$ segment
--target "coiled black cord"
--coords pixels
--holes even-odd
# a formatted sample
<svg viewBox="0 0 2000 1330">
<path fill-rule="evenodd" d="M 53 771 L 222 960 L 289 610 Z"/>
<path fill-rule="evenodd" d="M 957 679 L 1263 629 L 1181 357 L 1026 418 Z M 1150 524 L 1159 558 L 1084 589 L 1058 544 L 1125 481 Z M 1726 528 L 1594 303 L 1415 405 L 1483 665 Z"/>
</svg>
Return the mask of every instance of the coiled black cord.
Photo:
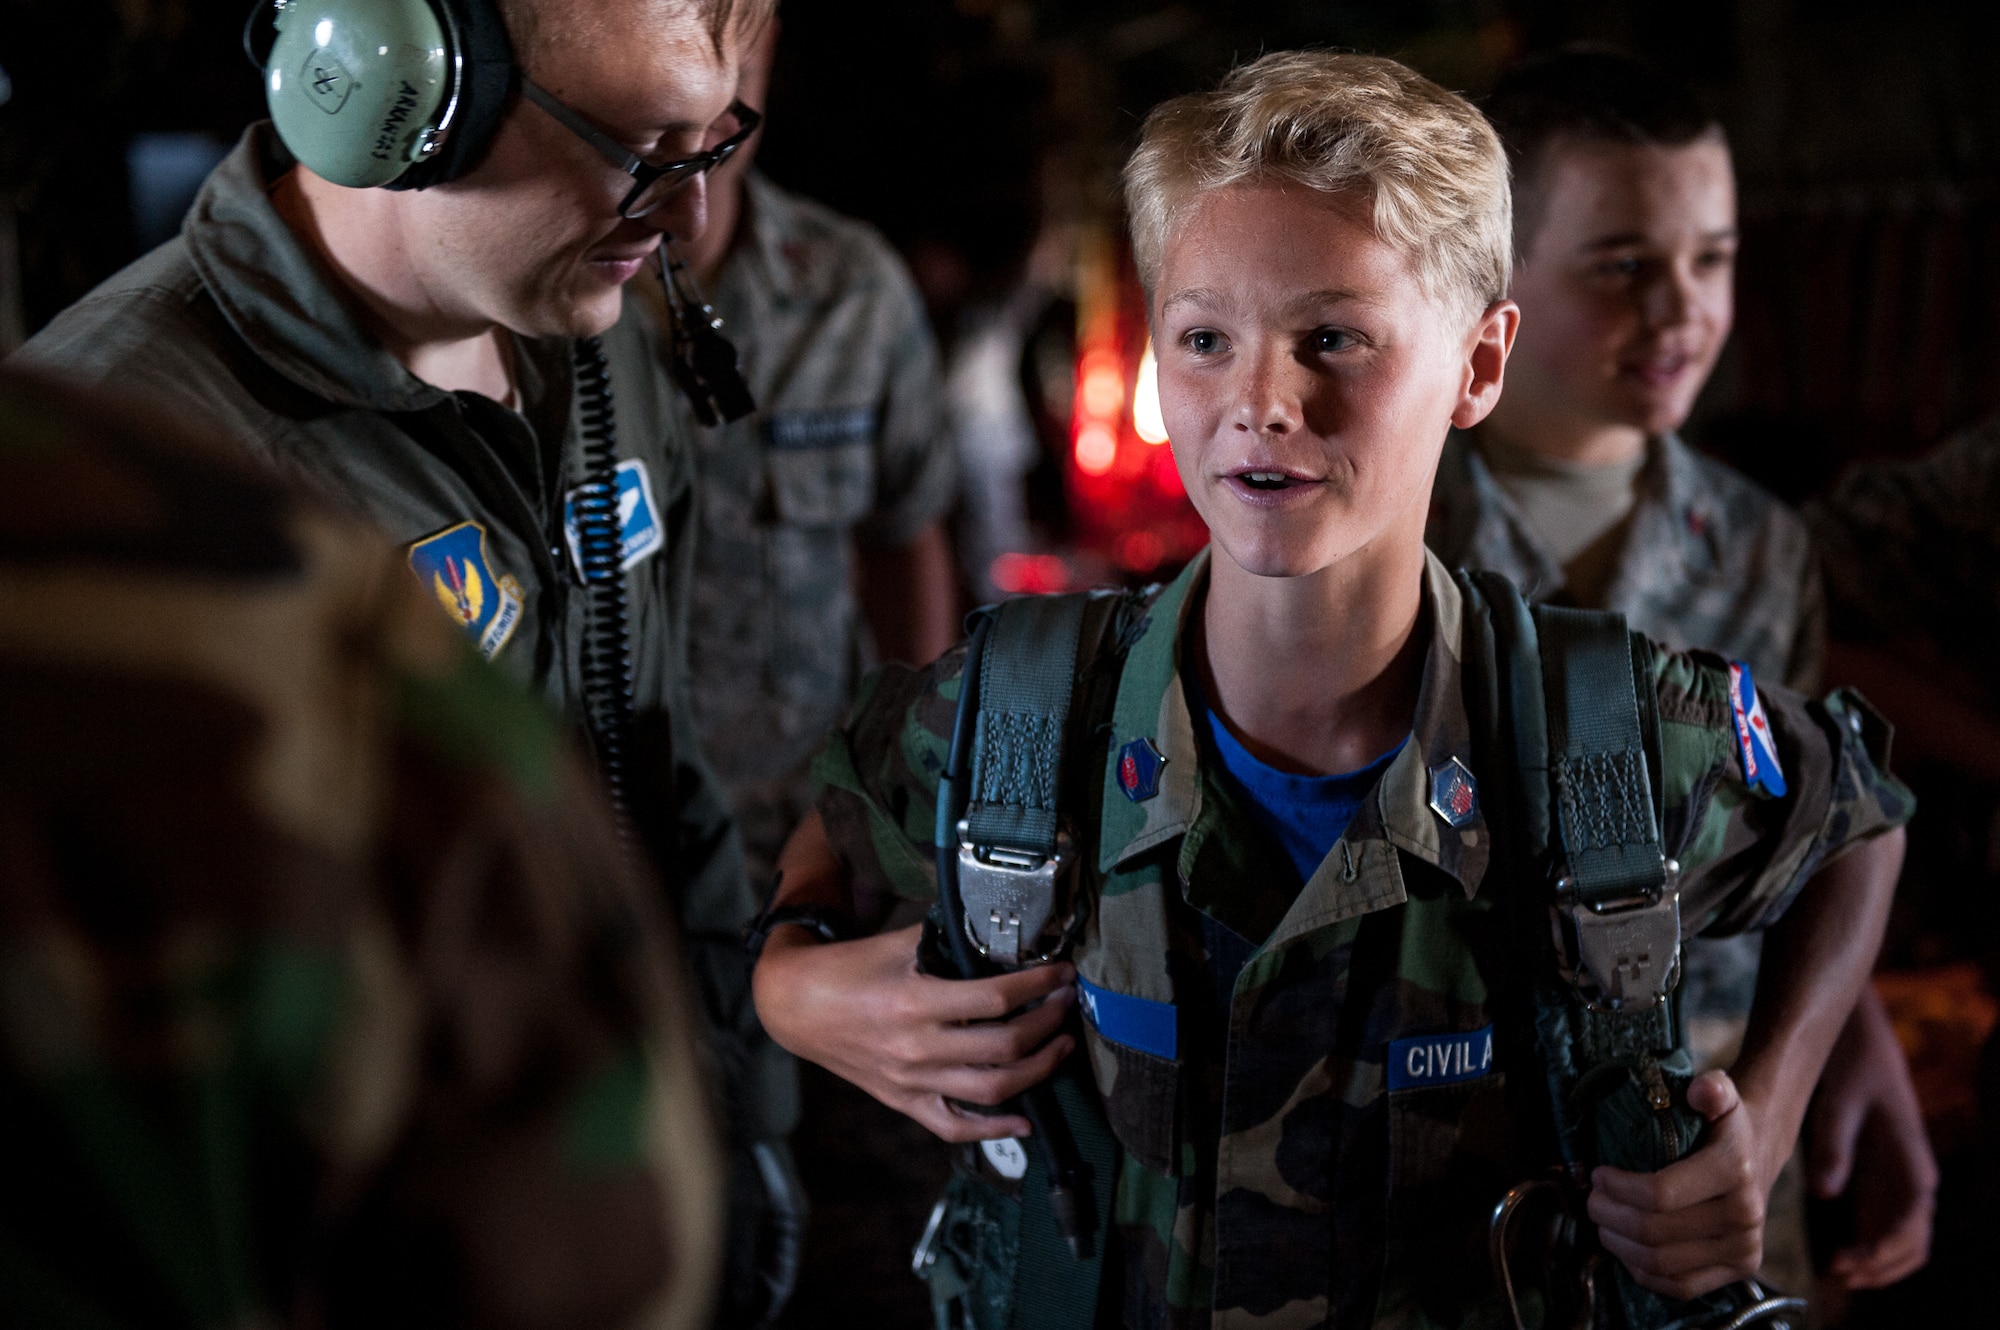
<svg viewBox="0 0 2000 1330">
<path fill-rule="evenodd" d="M 604 783 L 618 817 L 620 835 L 630 846 L 633 836 L 627 790 L 627 761 L 634 745 L 634 682 L 617 481 L 615 406 L 608 365 L 599 337 L 587 337 L 574 343 L 574 360 L 581 421 L 583 480 L 575 494 L 575 517 L 581 576 L 585 582 L 588 612 L 582 666 L 586 710 Z"/>
</svg>

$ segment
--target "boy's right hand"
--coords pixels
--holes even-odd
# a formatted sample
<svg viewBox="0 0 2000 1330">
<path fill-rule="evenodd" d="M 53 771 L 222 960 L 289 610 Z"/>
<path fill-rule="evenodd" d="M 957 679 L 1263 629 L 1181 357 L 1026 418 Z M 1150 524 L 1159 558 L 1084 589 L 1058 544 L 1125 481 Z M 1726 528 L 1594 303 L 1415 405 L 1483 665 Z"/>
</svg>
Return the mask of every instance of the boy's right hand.
<svg viewBox="0 0 2000 1330">
<path fill-rule="evenodd" d="M 1019 1115 L 984 1116 L 960 1110 L 947 1100 L 995 1106 L 1047 1078 L 1075 1046 L 1074 1036 L 1059 1031 L 1074 1001 L 1074 967 L 1059 963 L 977 980 L 946 980 L 920 973 L 915 962 L 922 925 L 848 942 L 822 943 L 800 928 L 780 927 L 770 935 L 753 976 L 754 999 L 765 1028 L 780 1045 L 850 1081 L 951 1143 L 1026 1136 L 1031 1126 Z"/>
</svg>

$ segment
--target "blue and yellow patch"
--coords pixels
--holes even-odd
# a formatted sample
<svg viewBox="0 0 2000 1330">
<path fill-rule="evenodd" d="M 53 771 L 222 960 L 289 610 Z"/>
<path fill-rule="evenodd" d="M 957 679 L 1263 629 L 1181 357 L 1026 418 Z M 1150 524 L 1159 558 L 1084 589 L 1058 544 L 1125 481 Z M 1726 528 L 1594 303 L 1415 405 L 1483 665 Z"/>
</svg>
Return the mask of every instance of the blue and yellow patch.
<svg viewBox="0 0 2000 1330">
<path fill-rule="evenodd" d="M 436 597 L 448 615 L 466 631 L 485 658 L 490 659 L 504 647 L 520 620 L 524 600 L 521 585 L 512 576 L 496 573 L 487 552 L 485 529 L 478 522 L 466 521 L 410 545 L 408 555 L 409 564 L 421 584 Z"/>
</svg>

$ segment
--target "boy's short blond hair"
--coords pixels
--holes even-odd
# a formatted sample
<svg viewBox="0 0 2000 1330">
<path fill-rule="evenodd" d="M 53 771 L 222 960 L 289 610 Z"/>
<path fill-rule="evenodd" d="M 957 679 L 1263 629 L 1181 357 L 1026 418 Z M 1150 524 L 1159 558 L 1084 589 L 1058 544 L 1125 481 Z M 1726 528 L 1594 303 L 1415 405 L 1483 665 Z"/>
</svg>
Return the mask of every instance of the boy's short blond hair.
<svg viewBox="0 0 2000 1330">
<path fill-rule="evenodd" d="M 1507 294 L 1512 250 L 1508 162 L 1497 134 L 1474 105 L 1391 59 L 1316 51 L 1269 54 L 1234 70 L 1216 90 L 1172 99 L 1151 111 L 1124 178 L 1136 265 L 1148 293 L 1155 292 L 1167 242 L 1198 194 L 1238 183 L 1287 180 L 1325 193 L 1370 196 L 1376 235 L 1413 258 L 1427 294 L 1447 304 L 1478 312 Z"/>
</svg>

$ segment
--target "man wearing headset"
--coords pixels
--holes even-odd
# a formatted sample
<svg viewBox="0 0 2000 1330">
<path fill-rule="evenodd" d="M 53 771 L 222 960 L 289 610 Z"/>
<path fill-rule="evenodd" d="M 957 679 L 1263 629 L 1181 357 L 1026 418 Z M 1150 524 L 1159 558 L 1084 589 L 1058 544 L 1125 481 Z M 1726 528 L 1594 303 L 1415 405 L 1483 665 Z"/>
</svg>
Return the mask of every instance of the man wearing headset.
<svg viewBox="0 0 2000 1330">
<path fill-rule="evenodd" d="M 678 910 L 709 1020 L 722 1120 L 732 1127 L 731 1225 L 722 1324 L 757 1325 L 783 1302 L 799 1216 L 786 1141 L 794 1111 L 789 1065 L 756 1025 L 739 936 L 754 912 L 731 819 L 683 722 L 693 501 L 690 448 L 663 364 L 688 391 L 731 413 L 728 354 L 683 284 L 669 338 L 622 304 L 623 284 L 660 259 L 663 237 L 699 235 L 706 218 L 705 174 L 754 132 L 758 113 L 734 100 L 740 55 L 770 16 L 767 0 L 287 0 L 252 17 L 273 120 L 256 124 L 203 187 L 180 236 L 108 280 L 30 341 L 18 359 L 77 383 L 117 387 L 208 433 L 234 438 L 368 517 L 405 547 L 408 570 L 499 669 L 584 724 L 610 787 Z M 450 1040 L 433 1051 L 475 1080 L 497 1051 Z M 536 919 L 493 919 L 487 928 L 539 930 Z"/>
</svg>

